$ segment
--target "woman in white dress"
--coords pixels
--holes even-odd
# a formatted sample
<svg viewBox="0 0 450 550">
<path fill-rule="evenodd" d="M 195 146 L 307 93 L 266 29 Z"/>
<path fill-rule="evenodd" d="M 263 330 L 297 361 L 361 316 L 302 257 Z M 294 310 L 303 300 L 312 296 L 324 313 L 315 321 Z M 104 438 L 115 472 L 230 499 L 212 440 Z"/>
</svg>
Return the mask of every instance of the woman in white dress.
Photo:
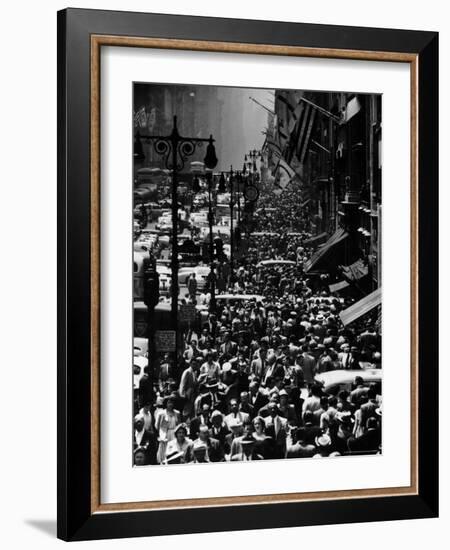
<svg viewBox="0 0 450 550">
<path fill-rule="evenodd" d="M 167 398 L 166 407 L 158 416 L 156 420 L 156 430 L 158 434 L 158 438 L 159 444 L 157 454 L 157 461 L 159 465 L 165 462 L 167 444 L 175 438 L 175 429 L 179 423 L 180 413 L 174 409 L 174 400 L 170 397 Z"/>
</svg>

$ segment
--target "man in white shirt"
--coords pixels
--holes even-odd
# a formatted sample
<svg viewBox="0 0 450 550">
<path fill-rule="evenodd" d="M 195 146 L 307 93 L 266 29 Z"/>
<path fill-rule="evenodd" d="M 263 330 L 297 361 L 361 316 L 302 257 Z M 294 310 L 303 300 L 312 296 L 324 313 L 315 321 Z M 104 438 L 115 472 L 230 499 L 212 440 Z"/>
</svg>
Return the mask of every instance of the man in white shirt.
<svg viewBox="0 0 450 550">
<path fill-rule="evenodd" d="M 237 399 L 232 399 L 230 402 L 230 413 L 225 417 L 224 421 L 228 429 L 230 429 L 230 426 L 237 421 L 244 425 L 249 418 L 249 414 L 239 410 L 239 407 Z"/>
</svg>

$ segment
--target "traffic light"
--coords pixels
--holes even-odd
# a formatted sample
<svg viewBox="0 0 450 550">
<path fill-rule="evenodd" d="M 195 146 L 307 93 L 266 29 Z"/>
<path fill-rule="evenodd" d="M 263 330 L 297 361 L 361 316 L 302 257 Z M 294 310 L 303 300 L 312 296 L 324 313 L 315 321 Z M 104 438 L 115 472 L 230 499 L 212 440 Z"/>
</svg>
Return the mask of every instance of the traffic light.
<svg viewBox="0 0 450 550">
<path fill-rule="evenodd" d="M 224 255 L 223 246 L 223 242 L 221 238 L 217 237 L 214 240 L 214 244 L 216 256 L 219 260 L 223 259 Z"/>
<path fill-rule="evenodd" d="M 134 160 L 139 161 L 141 161 L 145 159 L 145 155 L 143 149 L 141 141 L 140 133 L 141 132 L 137 131 L 134 137 L 134 148 L 133 152 Z"/>
<path fill-rule="evenodd" d="M 201 189 L 200 186 L 200 182 L 198 177 L 196 175 L 193 179 L 193 192 L 195 193 L 199 193 Z"/>
<path fill-rule="evenodd" d="M 236 227 L 234 230 L 234 235 L 236 246 L 239 247 L 241 243 L 241 237 L 242 239 L 241 231 L 239 227 Z"/>
<path fill-rule="evenodd" d="M 220 193 L 225 193 L 226 189 L 225 184 L 225 178 L 223 173 L 222 172 L 219 180 L 218 191 Z"/>
<path fill-rule="evenodd" d="M 159 275 L 154 267 L 150 265 L 144 272 L 144 301 L 145 305 L 149 308 L 154 308 L 159 302 Z"/>
</svg>

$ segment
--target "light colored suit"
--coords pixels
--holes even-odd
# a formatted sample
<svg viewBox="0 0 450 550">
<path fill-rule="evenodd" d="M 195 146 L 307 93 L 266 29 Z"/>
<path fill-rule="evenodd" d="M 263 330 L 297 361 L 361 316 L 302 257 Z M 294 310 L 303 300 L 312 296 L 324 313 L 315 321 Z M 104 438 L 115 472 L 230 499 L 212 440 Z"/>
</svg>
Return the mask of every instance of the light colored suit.
<svg viewBox="0 0 450 550">
<path fill-rule="evenodd" d="M 239 421 L 243 424 L 247 421 L 249 420 L 249 414 L 242 411 L 238 411 L 237 413 L 231 413 L 226 416 L 225 415 L 224 422 L 229 430 L 230 429 L 230 425 L 235 419 Z"/>
</svg>

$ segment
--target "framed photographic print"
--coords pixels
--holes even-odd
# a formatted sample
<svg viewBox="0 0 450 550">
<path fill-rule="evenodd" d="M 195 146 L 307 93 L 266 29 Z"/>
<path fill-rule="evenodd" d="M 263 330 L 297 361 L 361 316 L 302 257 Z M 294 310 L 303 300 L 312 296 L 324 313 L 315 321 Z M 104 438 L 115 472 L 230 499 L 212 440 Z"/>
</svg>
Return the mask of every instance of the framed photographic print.
<svg viewBox="0 0 450 550">
<path fill-rule="evenodd" d="M 58 537 L 75 540 L 431 517 L 438 515 L 437 268 L 438 35 L 430 32 L 69 9 L 58 13 L 58 210 L 59 273 L 58 460 Z"/>
</svg>

